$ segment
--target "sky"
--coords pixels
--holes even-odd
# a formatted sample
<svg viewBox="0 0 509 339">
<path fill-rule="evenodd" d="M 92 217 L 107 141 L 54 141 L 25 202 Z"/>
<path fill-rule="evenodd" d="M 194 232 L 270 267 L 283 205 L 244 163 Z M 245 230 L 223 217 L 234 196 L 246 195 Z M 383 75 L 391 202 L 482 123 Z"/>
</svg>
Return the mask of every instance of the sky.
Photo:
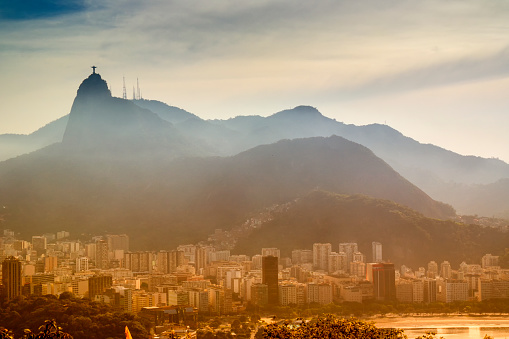
<svg viewBox="0 0 509 339">
<path fill-rule="evenodd" d="M 90 74 L 92 64 L 110 86 L 114 96 L 121 97 L 124 76 L 129 99 L 138 78 L 143 97 L 179 107 L 206 119 L 226 119 L 240 115 L 268 115 L 300 105 L 311 105 L 324 115 L 349 124 L 362 125 L 374 123 L 386 124 L 423 143 L 431 143 L 461 154 L 500 158 L 509 163 L 509 1 L 501 0 L 480 1 L 365 0 L 361 1 L 331 0 L 314 1 L 294 0 L 197 0 L 193 1 L 151 0 L 34 0 L 18 1 L 0 0 L 0 133 L 30 133 L 69 112 L 79 84 Z"/>
</svg>

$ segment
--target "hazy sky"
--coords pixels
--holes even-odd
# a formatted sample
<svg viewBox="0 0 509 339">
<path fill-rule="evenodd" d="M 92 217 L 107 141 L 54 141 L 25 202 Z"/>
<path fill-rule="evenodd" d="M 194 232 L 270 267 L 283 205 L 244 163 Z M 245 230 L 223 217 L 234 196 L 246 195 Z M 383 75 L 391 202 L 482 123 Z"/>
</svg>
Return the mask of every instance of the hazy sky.
<svg viewBox="0 0 509 339">
<path fill-rule="evenodd" d="M 125 76 L 129 99 L 138 77 L 144 98 L 159 100 L 187 110 L 205 119 L 223 119 L 240 115 L 267 115 L 299 105 L 312 105 L 329 117 L 351 124 L 386 123 L 418 141 L 435 144 L 459 153 L 509 159 L 509 0 L 474 1 L 393 1 L 389 0 L 345 1 L 334 0 L 312 1 L 257 1 L 85 0 L 36 0 L 16 1 L 0 0 L 0 133 L 29 133 L 69 112 L 79 84 L 90 74 L 92 64 L 112 88 L 113 95 L 122 97 L 122 77 Z"/>
</svg>

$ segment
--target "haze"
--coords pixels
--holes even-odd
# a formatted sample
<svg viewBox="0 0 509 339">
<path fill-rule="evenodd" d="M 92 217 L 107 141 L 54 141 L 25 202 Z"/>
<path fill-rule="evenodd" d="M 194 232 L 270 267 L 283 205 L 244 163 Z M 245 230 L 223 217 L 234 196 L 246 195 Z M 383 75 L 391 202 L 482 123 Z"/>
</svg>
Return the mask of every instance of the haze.
<svg viewBox="0 0 509 339">
<path fill-rule="evenodd" d="M 425 1 L 364 1 L 360 3 L 345 1 L 306 2 L 302 1 L 148 1 L 102 1 L 91 0 L 69 2 L 39 1 L 37 6 L 29 1 L 23 4 L 0 2 L 0 90 L 2 103 L 0 133 L 29 133 L 49 122 L 69 113 L 77 84 L 90 73 L 93 63 L 108 82 L 114 96 L 122 97 L 122 77 L 125 76 L 129 99 L 139 77 L 143 98 L 159 100 L 187 110 L 205 119 L 224 119 L 240 115 L 267 115 L 302 104 L 316 107 L 326 116 L 351 124 L 385 123 L 421 142 L 432 143 L 459 153 L 500 158 L 509 162 L 507 127 L 509 123 L 507 93 L 509 82 L 508 50 L 509 3 L 501 1 Z"/>
</svg>

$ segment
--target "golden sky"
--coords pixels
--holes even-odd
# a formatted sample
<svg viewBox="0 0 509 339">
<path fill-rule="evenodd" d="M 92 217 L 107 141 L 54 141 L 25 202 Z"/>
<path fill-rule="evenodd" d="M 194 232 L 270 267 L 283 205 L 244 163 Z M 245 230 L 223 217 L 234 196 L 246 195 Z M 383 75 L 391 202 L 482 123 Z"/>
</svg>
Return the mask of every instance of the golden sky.
<svg viewBox="0 0 509 339">
<path fill-rule="evenodd" d="M 267 115 L 300 105 L 313 105 L 326 116 L 351 124 L 385 123 L 420 142 L 431 143 L 459 153 L 500 158 L 509 162 L 509 109 L 509 1 L 382 1 L 378 0 L 356 1 L 238 1 L 103 0 L 59 1 L 26 1 L 26 8 L 19 4 L 0 4 L 0 133 L 29 133 L 49 122 L 69 113 L 78 86 L 91 72 L 90 66 L 94 65 L 111 87 L 114 96 L 122 96 L 122 77 L 125 76 L 129 99 L 138 77 L 144 98 L 158 100 L 187 110 L 205 119 L 225 119 L 239 115 Z"/>
</svg>

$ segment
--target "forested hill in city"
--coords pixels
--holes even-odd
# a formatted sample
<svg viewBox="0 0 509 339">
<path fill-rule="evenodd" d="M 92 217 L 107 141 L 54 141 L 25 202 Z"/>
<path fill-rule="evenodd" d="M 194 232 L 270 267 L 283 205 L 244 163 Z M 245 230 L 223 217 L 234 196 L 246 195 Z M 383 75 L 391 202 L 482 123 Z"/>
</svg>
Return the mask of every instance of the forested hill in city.
<svg viewBox="0 0 509 339">
<path fill-rule="evenodd" d="M 116 114 L 105 114 L 111 118 L 106 123 L 125 128 L 124 133 L 138 135 L 141 130 L 145 141 L 138 140 L 137 145 L 130 151 L 137 151 L 138 147 L 154 148 L 163 156 L 230 156 L 262 144 L 270 144 L 283 139 L 288 139 L 338 135 L 367 147 L 404 177 L 435 199 L 450 204 L 462 214 L 476 214 L 509 218 L 509 189 L 498 189 L 509 176 L 509 165 L 499 159 L 488 159 L 472 156 L 463 156 L 430 144 L 421 144 L 386 125 L 374 124 L 363 126 L 349 125 L 324 116 L 315 108 L 308 106 L 300 106 L 273 114 L 267 117 L 255 116 L 240 116 L 226 120 L 204 120 L 185 110 L 152 100 L 124 100 L 116 98 Z M 65 116 L 28 135 L 0 135 L 0 161 L 34 151 L 63 139 L 69 117 Z M 121 121 L 127 115 L 145 118 L 127 126 Z M 91 134 L 85 145 L 95 140 L 95 135 Z M 99 120 L 94 123 L 100 132 L 102 124 Z M 479 192 L 484 197 L 479 199 Z M 97 139 L 102 142 L 104 137 Z"/>
<path fill-rule="evenodd" d="M 414 267 L 422 266 L 432 260 L 439 262 L 446 260 L 456 267 L 463 261 L 475 262 L 486 253 L 502 254 L 509 241 L 509 235 L 496 229 L 428 218 L 409 208 L 393 202 L 360 195 L 342 195 L 321 191 L 315 191 L 288 204 L 281 210 L 273 214 L 273 219 L 264 223 L 247 237 L 238 241 L 235 252 L 253 254 L 259 253 L 260 247 L 275 247 L 281 249 L 281 256 L 290 256 L 293 249 L 312 249 L 313 243 L 332 243 L 333 251 L 337 251 L 337 244 L 341 242 L 355 242 L 359 244 L 359 251 L 370 254 L 372 240 L 383 243 L 384 259 Z"/>
</svg>

